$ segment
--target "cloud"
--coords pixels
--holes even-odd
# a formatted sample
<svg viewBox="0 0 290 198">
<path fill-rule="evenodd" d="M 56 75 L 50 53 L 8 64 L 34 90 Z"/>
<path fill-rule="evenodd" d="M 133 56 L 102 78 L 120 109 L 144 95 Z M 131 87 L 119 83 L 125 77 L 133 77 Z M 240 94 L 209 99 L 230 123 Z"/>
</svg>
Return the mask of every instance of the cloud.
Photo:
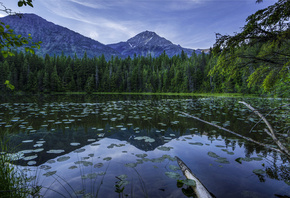
<svg viewBox="0 0 290 198">
<path fill-rule="evenodd" d="M 94 1 L 94 4 L 93 2 L 91 3 L 87 1 L 86 2 L 78 0 L 69 0 L 73 3 L 75 3 L 79 5 L 93 9 L 103 9 L 107 8 L 107 7 L 103 5 L 98 2 Z"/>
</svg>

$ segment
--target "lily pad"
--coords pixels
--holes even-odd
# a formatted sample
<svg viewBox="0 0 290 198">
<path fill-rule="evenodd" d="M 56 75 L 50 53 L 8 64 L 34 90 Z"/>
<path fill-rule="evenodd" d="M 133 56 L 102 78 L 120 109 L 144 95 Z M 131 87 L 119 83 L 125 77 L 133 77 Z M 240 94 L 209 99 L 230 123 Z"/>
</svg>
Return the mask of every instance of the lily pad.
<svg viewBox="0 0 290 198">
<path fill-rule="evenodd" d="M 180 170 L 180 167 L 174 165 L 170 165 L 169 168 L 173 171 Z"/>
<path fill-rule="evenodd" d="M 51 167 L 47 165 L 42 165 L 41 164 L 40 169 L 46 170 L 51 169 Z"/>
<path fill-rule="evenodd" d="M 92 143 L 91 146 L 99 146 L 101 144 L 97 143 Z"/>
<path fill-rule="evenodd" d="M 94 164 L 92 162 L 84 161 L 78 161 L 73 163 L 77 164 L 81 164 L 85 166 L 91 166 Z"/>
<path fill-rule="evenodd" d="M 81 178 L 84 179 L 93 179 L 97 177 L 99 175 L 96 173 L 89 173 L 91 174 L 84 175 L 83 174 Z"/>
<path fill-rule="evenodd" d="M 51 159 L 52 160 L 48 160 L 47 163 L 51 164 L 57 162 L 55 160 Z"/>
<path fill-rule="evenodd" d="M 217 158 L 219 157 L 216 153 L 212 152 L 208 152 L 208 154 L 210 157 Z"/>
<path fill-rule="evenodd" d="M 62 162 L 67 160 L 71 158 L 68 156 L 64 156 L 57 159 L 58 162 Z"/>
<path fill-rule="evenodd" d="M 169 177 L 169 178 L 178 179 L 182 176 L 181 175 L 177 173 L 173 172 L 165 172 L 165 175 Z"/>
<path fill-rule="evenodd" d="M 93 142 L 97 140 L 95 139 L 89 139 L 86 141 L 91 142 Z"/>
<path fill-rule="evenodd" d="M 125 164 L 126 167 L 130 167 L 133 168 L 137 166 L 137 164 L 135 163 L 129 163 Z"/>
<path fill-rule="evenodd" d="M 23 159 L 23 160 L 28 161 L 34 159 L 38 157 L 37 155 L 32 155 L 34 156 L 28 156 L 24 158 Z"/>
<path fill-rule="evenodd" d="M 223 145 L 214 145 L 217 147 L 221 148 L 225 148 L 225 146 Z"/>
<path fill-rule="evenodd" d="M 184 179 L 186 180 L 181 180 L 182 183 L 186 185 L 195 187 L 196 186 L 196 182 L 194 180 L 190 179 Z"/>
<path fill-rule="evenodd" d="M 266 173 L 264 170 L 260 169 L 254 169 L 253 172 L 254 173 L 258 175 L 261 175 Z"/>
<path fill-rule="evenodd" d="M 40 149 L 35 149 L 32 151 L 37 152 L 41 152 L 45 149 L 43 148 L 38 148 Z"/>
<path fill-rule="evenodd" d="M 66 151 L 60 149 L 58 150 L 51 150 L 47 151 L 47 153 L 51 153 L 58 154 Z"/>
<path fill-rule="evenodd" d="M 42 147 L 44 145 L 42 143 L 38 143 L 33 146 L 34 147 Z"/>
<path fill-rule="evenodd" d="M 30 161 L 26 164 L 29 165 L 34 165 L 38 162 L 34 161 Z"/>
<path fill-rule="evenodd" d="M 102 160 L 109 161 L 113 158 L 111 157 L 107 157 Z"/>
<path fill-rule="evenodd" d="M 189 144 L 194 145 L 203 146 L 203 143 L 199 142 L 195 142 L 195 143 L 190 142 Z"/>
<path fill-rule="evenodd" d="M 156 149 L 158 149 L 164 151 L 171 151 L 169 150 L 173 149 L 173 147 L 169 147 L 161 146 Z"/>
<path fill-rule="evenodd" d="M 32 140 L 26 140 L 22 141 L 22 143 L 29 143 L 34 141 Z"/>
<path fill-rule="evenodd" d="M 225 164 L 230 164 L 230 162 L 226 159 L 228 158 L 218 157 L 219 158 L 214 161 Z"/>
<path fill-rule="evenodd" d="M 155 139 L 151 138 L 147 138 L 146 140 L 145 138 L 145 142 L 151 142 L 149 143 L 155 142 Z"/>
<path fill-rule="evenodd" d="M 54 175 L 57 171 L 50 171 L 52 172 L 48 172 L 44 174 L 43 175 L 47 177 Z"/>
<path fill-rule="evenodd" d="M 136 154 L 136 157 L 143 158 L 147 157 L 149 155 L 145 154 Z"/>
<path fill-rule="evenodd" d="M 80 153 L 85 151 L 85 149 L 83 148 L 81 149 L 77 149 L 73 152 L 76 153 Z"/>
<path fill-rule="evenodd" d="M 128 178 L 128 176 L 127 175 L 123 174 L 116 177 L 119 178 L 117 179 L 124 180 Z"/>
<path fill-rule="evenodd" d="M 80 144 L 81 143 L 73 142 L 69 144 L 72 146 L 79 146 Z"/>
<path fill-rule="evenodd" d="M 94 165 L 94 168 L 100 168 L 104 166 L 104 164 L 102 163 L 98 163 Z"/>
</svg>

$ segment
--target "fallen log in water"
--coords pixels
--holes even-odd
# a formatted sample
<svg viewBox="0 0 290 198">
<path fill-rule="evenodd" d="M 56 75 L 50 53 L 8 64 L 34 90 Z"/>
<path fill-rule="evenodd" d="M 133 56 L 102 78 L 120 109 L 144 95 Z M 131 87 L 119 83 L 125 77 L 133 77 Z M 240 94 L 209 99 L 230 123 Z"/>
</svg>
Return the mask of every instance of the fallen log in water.
<svg viewBox="0 0 290 198">
<path fill-rule="evenodd" d="M 198 198 L 213 198 L 216 196 L 213 196 L 201 182 L 191 171 L 181 159 L 176 156 L 175 157 L 177 160 L 178 164 L 186 178 L 189 179 L 194 180 L 196 185 L 195 186 L 191 186 L 195 193 Z"/>
<path fill-rule="evenodd" d="M 257 141 L 252 139 L 252 138 L 247 137 L 237 133 L 225 128 L 212 123 L 201 119 L 192 115 L 188 114 L 184 112 L 179 112 L 187 116 L 188 117 L 193 118 L 202 122 L 213 126 L 230 133 L 247 140 L 249 141 L 265 147 L 272 150 L 280 153 L 285 154 L 285 152 L 281 151 L 283 150 L 277 149 L 271 146 Z M 288 156 L 289 158 L 289 155 Z"/>
</svg>

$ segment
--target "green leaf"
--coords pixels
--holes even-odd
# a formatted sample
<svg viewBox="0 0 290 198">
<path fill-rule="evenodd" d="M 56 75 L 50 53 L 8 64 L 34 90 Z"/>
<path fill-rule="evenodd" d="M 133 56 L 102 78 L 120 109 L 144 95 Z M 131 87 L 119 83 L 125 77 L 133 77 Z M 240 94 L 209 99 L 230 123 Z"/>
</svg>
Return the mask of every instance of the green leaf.
<svg viewBox="0 0 290 198">
<path fill-rule="evenodd" d="M 1 51 L 2 54 L 4 58 L 7 58 L 8 56 L 8 52 L 6 51 Z"/>
<path fill-rule="evenodd" d="M 0 32 L 4 32 L 4 27 L 2 26 L 0 26 Z"/>
<path fill-rule="evenodd" d="M 177 180 L 177 187 L 180 188 L 184 185 L 183 182 L 183 180 Z"/>
<path fill-rule="evenodd" d="M 23 1 L 19 1 L 18 4 L 19 7 L 22 7 L 24 3 Z"/>
<path fill-rule="evenodd" d="M 33 7 L 33 4 L 29 1 L 28 0 L 27 4 L 32 7 Z"/>
</svg>

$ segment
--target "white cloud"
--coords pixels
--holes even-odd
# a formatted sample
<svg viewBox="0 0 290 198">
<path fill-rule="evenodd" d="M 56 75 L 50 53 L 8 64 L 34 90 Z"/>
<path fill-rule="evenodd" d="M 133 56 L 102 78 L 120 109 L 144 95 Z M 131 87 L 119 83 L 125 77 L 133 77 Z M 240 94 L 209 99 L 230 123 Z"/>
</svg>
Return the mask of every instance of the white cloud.
<svg viewBox="0 0 290 198">
<path fill-rule="evenodd" d="M 91 3 L 87 1 L 86 2 L 78 0 L 69 0 L 72 2 L 78 4 L 82 6 L 88 7 L 94 9 L 103 9 L 107 7 L 105 6 L 100 3 L 95 1 L 92 3 Z"/>
</svg>

